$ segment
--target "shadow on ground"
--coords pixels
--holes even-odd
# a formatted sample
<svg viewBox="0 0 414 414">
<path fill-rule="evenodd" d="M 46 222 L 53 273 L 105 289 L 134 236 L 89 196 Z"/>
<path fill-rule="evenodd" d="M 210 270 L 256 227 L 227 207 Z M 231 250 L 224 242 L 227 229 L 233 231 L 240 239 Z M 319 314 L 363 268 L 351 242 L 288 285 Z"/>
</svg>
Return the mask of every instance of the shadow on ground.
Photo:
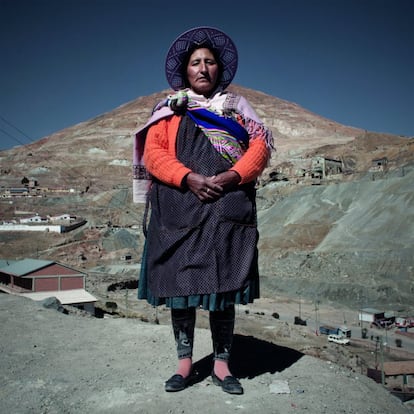
<svg viewBox="0 0 414 414">
<path fill-rule="evenodd" d="M 230 368 L 234 376 L 238 378 L 254 378 L 265 373 L 270 373 L 281 372 L 298 361 L 304 354 L 291 348 L 283 347 L 274 344 L 251 336 L 235 335 L 232 350 L 232 354 L 230 364 Z M 194 363 L 194 369 L 198 374 L 198 381 L 201 381 L 210 376 L 213 364 L 213 354 L 211 354 Z"/>
</svg>

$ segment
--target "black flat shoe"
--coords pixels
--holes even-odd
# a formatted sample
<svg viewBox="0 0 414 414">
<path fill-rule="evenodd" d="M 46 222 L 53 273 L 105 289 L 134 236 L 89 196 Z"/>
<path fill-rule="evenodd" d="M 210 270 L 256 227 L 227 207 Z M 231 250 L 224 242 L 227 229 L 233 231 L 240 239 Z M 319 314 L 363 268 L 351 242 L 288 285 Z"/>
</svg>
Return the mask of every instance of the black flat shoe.
<svg viewBox="0 0 414 414">
<path fill-rule="evenodd" d="M 227 376 L 222 380 L 221 380 L 215 375 L 214 370 L 211 375 L 212 377 L 213 383 L 218 386 L 221 386 L 222 390 L 230 394 L 243 394 L 244 391 L 242 386 L 238 380 L 233 376 Z"/>
<path fill-rule="evenodd" d="M 188 377 L 184 378 L 183 376 L 179 374 L 175 374 L 165 382 L 165 391 L 170 392 L 175 392 L 183 390 L 189 385 L 190 385 L 195 378 L 196 374 L 192 372 Z"/>
</svg>

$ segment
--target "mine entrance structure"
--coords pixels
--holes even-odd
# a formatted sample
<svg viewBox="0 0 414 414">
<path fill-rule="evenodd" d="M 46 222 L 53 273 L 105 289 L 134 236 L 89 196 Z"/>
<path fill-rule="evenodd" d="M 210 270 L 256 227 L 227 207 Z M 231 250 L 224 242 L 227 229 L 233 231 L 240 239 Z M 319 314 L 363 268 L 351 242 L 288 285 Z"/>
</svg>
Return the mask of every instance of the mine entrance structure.
<svg viewBox="0 0 414 414">
<path fill-rule="evenodd" d="M 313 157 L 311 167 L 311 172 L 312 178 L 320 179 L 324 179 L 330 175 L 342 174 L 343 168 L 342 161 L 321 157 Z"/>
</svg>

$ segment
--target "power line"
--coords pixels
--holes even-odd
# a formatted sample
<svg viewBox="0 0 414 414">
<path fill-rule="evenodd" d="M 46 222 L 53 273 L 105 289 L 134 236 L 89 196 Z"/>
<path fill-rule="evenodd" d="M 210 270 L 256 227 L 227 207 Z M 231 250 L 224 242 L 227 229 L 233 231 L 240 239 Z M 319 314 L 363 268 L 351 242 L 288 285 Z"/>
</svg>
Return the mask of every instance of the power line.
<svg viewBox="0 0 414 414">
<path fill-rule="evenodd" d="M 3 132 L 3 133 L 11 138 L 21 145 L 25 145 L 26 144 L 22 142 L 17 138 L 9 133 L 5 130 L 1 128 L 0 127 L 0 131 Z"/>
<path fill-rule="evenodd" d="M 32 143 L 35 141 L 23 131 L 2 116 L 0 114 L 0 119 L 9 126 L 18 132 L 26 138 Z M 26 145 L 28 143 L 22 143 L 19 139 L 14 136 L 10 134 L 6 131 L 2 129 L 1 130 L 1 131 L 17 142 L 22 145 Z"/>
</svg>

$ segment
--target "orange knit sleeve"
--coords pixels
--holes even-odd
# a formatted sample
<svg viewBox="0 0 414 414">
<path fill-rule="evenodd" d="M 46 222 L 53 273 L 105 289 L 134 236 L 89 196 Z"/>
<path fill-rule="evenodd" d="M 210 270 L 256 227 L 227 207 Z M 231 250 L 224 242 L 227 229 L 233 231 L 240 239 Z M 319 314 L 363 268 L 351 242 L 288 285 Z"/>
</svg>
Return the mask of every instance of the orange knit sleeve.
<svg viewBox="0 0 414 414">
<path fill-rule="evenodd" d="M 144 162 L 147 170 L 154 176 L 166 184 L 180 187 L 183 179 L 191 170 L 179 161 L 176 157 L 176 153 L 175 146 L 178 129 L 181 117 L 174 115 L 173 116 L 162 119 L 150 127 L 148 131 L 145 143 L 144 158 Z"/>
<path fill-rule="evenodd" d="M 237 120 L 242 127 L 246 128 L 247 131 L 250 131 L 249 147 L 243 155 L 229 170 L 236 171 L 241 178 L 240 184 L 244 184 L 253 181 L 260 176 L 270 159 L 270 151 L 267 144 L 266 131 L 262 124 L 257 127 L 257 123 L 253 121 L 248 121 L 254 126 L 248 127 L 246 124 L 246 120 L 241 115 L 237 115 Z M 248 104 L 246 100 L 245 105 Z"/>
<path fill-rule="evenodd" d="M 230 170 L 236 171 L 240 175 L 241 179 L 239 184 L 243 184 L 255 180 L 262 172 L 266 166 L 268 162 L 269 158 L 269 151 L 267 147 L 266 143 L 263 139 L 255 138 L 257 139 L 250 140 L 249 147 L 245 153 L 236 163 Z"/>
</svg>

